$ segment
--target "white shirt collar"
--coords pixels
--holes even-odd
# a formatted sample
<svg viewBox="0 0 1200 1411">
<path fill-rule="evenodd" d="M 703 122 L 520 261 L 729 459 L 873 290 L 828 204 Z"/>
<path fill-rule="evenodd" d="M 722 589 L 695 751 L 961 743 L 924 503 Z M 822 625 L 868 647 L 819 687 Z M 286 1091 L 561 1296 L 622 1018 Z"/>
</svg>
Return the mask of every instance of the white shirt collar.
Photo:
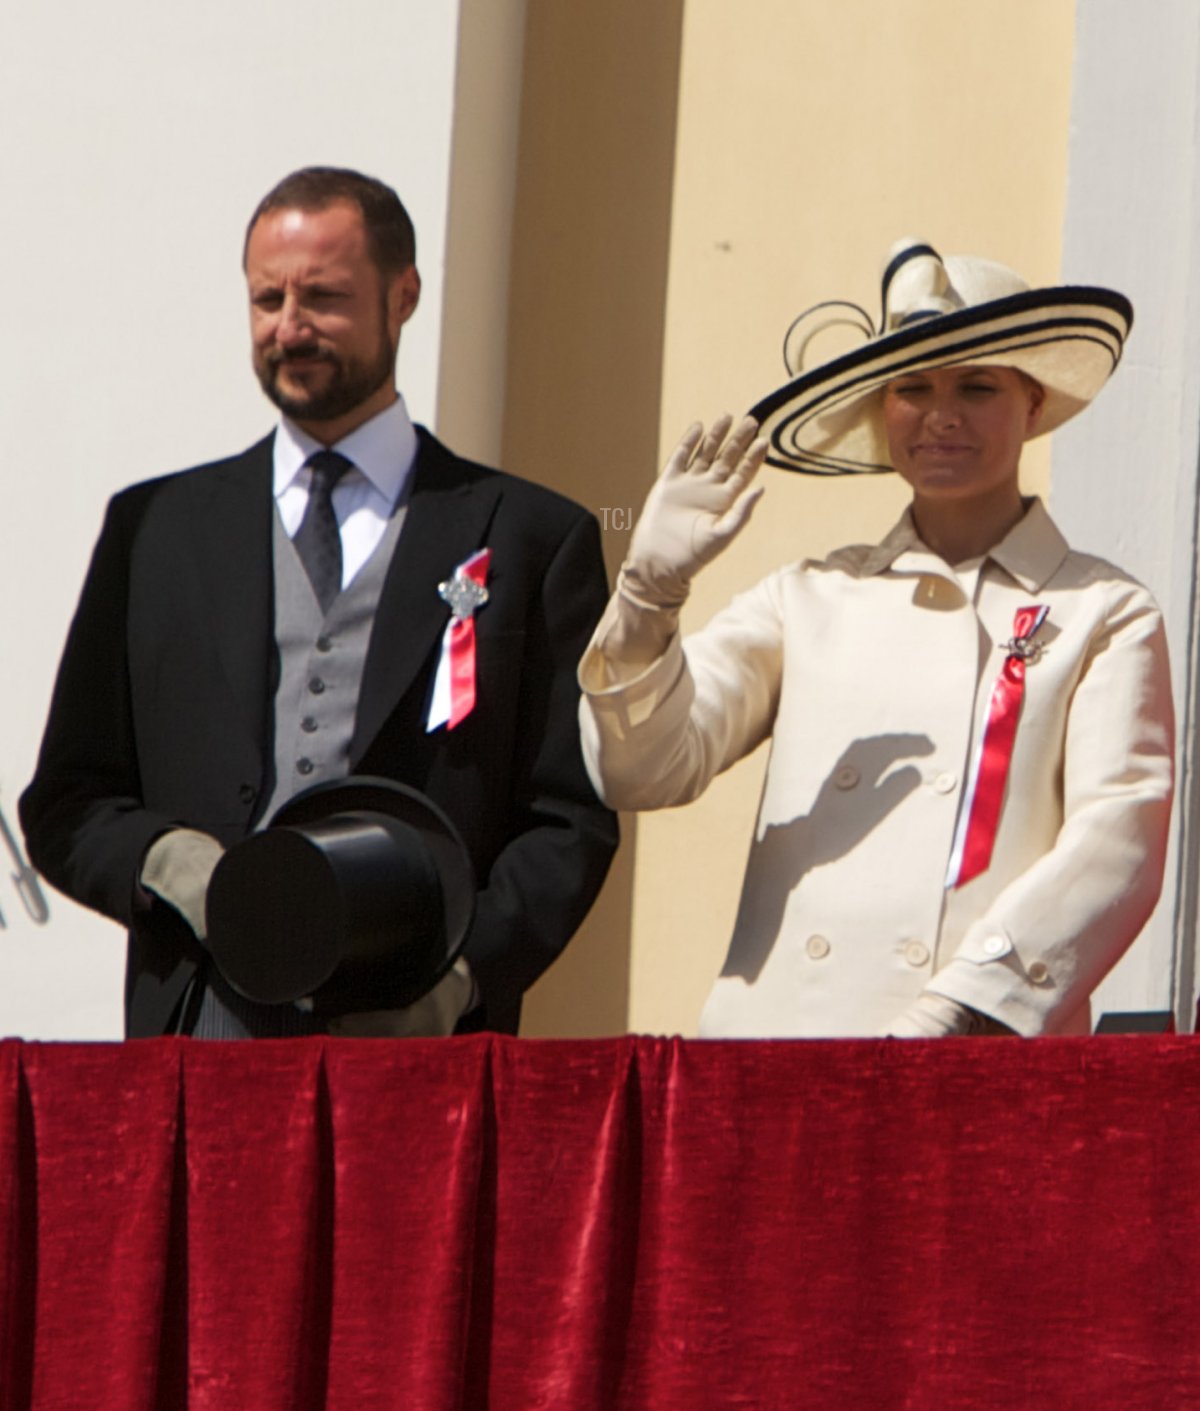
<svg viewBox="0 0 1200 1411">
<path fill-rule="evenodd" d="M 332 448 L 346 456 L 390 506 L 395 505 L 406 488 L 417 455 L 418 439 L 402 395 L 398 393 L 395 401 L 368 421 L 337 442 Z M 274 494 L 277 499 L 293 485 L 308 458 L 323 446 L 284 415 L 273 440 Z"/>
</svg>

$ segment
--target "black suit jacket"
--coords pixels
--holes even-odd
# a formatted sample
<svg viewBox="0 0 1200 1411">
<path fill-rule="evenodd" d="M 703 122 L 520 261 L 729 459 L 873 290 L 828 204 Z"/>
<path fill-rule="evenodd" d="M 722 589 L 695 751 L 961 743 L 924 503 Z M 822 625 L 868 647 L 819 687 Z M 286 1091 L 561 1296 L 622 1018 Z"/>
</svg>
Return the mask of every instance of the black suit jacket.
<svg viewBox="0 0 1200 1411">
<path fill-rule="evenodd" d="M 486 1026 L 515 1033 L 522 993 L 555 958 L 584 917 L 603 880 L 617 840 L 615 817 L 598 802 L 585 773 L 578 741 L 576 667 L 607 594 L 597 522 L 576 504 L 541 487 L 462 460 L 422 429 L 408 514 L 382 591 L 365 666 L 351 751 L 351 771 L 399 780 L 424 792 L 447 812 L 461 831 L 480 881 L 476 916 L 465 950 L 483 999 Z M 132 487 L 112 499 L 65 647 L 35 777 L 20 801 L 31 860 L 58 889 L 131 928 L 126 987 L 126 1031 L 134 1037 L 166 1032 L 206 954 L 174 909 L 156 900 L 146 903 L 136 881 L 145 850 L 157 835 L 177 824 L 202 829 L 230 847 L 253 830 L 273 788 L 272 702 L 279 669 L 273 627 L 271 436 L 239 456 Z M 453 731 L 425 732 L 428 700 L 448 611 L 436 588 L 464 559 L 490 545 L 489 601 L 476 615 L 478 689 L 475 711 Z M 362 1007 L 387 1007 L 386 974 L 376 974 Z"/>
</svg>

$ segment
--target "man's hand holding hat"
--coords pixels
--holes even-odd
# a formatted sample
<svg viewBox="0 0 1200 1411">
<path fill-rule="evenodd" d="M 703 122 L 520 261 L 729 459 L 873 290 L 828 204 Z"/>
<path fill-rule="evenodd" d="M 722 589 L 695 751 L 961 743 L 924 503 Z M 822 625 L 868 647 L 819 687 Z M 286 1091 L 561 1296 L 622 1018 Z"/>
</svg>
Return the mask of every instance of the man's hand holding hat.
<svg viewBox="0 0 1200 1411">
<path fill-rule="evenodd" d="M 224 852 L 222 845 L 210 835 L 193 829 L 177 828 L 160 835 L 147 850 L 140 873 L 141 885 L 177 910 L 187 922 L 198 939 L 202 941 L 206 939 L 206 916 L 205 905 L 208 886 L 213 873 Z"/>
<path fill-rule="evenodd" d="M 331 1036 L 355 1038 L 419 1038 L 442 1037 L 452 1034 L 458 1021 L 475 1002 L 475 987 L 467 962 L 460 957 L 448 973 L 425 995 L 403 1009 L 356 1012 L 332 1017 L 328 1020 L 327 1031 Z"/>
</svg>

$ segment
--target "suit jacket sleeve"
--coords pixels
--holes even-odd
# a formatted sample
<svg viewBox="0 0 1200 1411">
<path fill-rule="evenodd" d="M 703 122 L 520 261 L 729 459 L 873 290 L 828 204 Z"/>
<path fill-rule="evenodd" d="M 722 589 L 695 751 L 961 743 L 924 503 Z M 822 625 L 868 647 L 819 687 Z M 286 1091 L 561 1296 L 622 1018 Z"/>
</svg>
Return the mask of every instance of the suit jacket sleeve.
<svg viewBox="0 0 1200 1411">
<path fill-rule="evenodd" d="M 496 857 L 478 895 L 476 916 L 466 953 L 489 1009 L 489 1023 L 497 1021 L 489 995 L 523 991 L 548 967 L 583 920 L 604 880 L 618 837 L 616 818 L 597 798 L 583 765 L 578 729 L 576 667 L 607 594 L 598 528 L 593 517 L 577 517 L 552 555 L 530 614 L 521 672 L 518 745 L 513 776 L 509 838 Z"/>
<path fill-rule="evenodd" d="M 111 500 L 65 645 L 34 779 L 20 799 L 20 814 L 32 861 L 51 883 L 72 898 L 127 925 L 131 924 L 138 867 L 149 842 L 173 823 L 144 806 L 134 733 L 126 633 L 131 546 L 141 511 L 141 495 L 135 489 Z"/>
</svg>

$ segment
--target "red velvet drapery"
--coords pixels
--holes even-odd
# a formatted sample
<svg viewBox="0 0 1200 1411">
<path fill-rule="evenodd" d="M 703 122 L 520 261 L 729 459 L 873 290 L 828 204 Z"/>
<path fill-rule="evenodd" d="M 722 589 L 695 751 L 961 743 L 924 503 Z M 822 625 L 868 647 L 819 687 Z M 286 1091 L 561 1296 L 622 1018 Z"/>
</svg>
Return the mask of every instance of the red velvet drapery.
<svg viewBox="0 0 1200 1411">
<path fill-rule="evenodd" d="M 115 1411 L 187 1407 L 215 1411 L 373 1410 L 702 1411 L 706 1408 L 907 1408 L 1178 1408 L 1200 1406 L 1200 1046 L 1187 1039 L 797 1043 L 546 1042 L 480 1037 L 434 1042 L 291 1041 L 220 1044 L 168 1040 L 112 1045 L 0 1044 L 0 1406 L 7 1411 Z"/>
</svg>

